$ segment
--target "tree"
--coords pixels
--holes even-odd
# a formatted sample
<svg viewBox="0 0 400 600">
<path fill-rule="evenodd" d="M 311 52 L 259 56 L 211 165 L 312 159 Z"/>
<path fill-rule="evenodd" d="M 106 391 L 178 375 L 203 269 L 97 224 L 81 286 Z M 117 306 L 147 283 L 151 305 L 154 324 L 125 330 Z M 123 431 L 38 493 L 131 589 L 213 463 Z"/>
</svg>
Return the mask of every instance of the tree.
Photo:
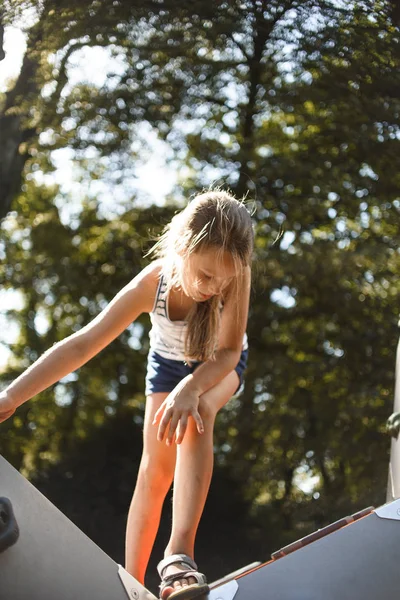
<svg viewBox="0 0 400 600">
<path fill-rule="evenodd" d="M 41 154 L 40 133 L 63 121 L 63 96 L 68 80 L 68 64 L 73 54 L 82 49 L 92 47 L 125 46 L 127 29 L 131 27 L 138 32 L 137 13 L 146 13 L 149 6 L 157 2 L 142 3 L 140 11 L 129 4 L 116 0 L 86 0 L 79 2 L 44 0 L 20 0 L 16 2 L 5 2 L 1 16 L 2 30 L 18 16 L 24 22 L 34 22 L 30 26 L 26 24 L 27 38 L 27 47 L 20 73 L 13 85 L 4 95 L 0 111 L 0 130 L 3 141 L 0 157 L 2 186 L 0 197 L 0 218 L 4 217 L 10 209 L 13 200 L 19 191 L 26 163 L 30 160 L 33 170 L 36 157 Z M 59 145 L 64 146 L 67 140 L 63 137 Z"/>
<path fill-rule="evenodd" d="M 27 48 L 20 74 L 13 86 L 5 95 L 0 116 L 0 126 L 5 144 L 1 155 L 3 191 L 0 197 L 1 216 L 6 215 L 20 186 L 22 173 L 28 159 L 30 171 L 35 168 L 36 157 L 43 152 L 68 145 L 82 151 L 92 146 L 105 155 L 116 152 L 121 159 L 127 156 L 138 123 L 148 120 L 181 154 L 187 141 L 173 125 L 187 118 L 199 126 L 207 109 L 214 122 L 214 141 L 208 126 L 204 132 L 208 147 L 219 147 L 218 134 L 230 131 L 229 121 L 238 119 L 241 139 L 239 154 L 230 152 L 231 163 L 237 162 L 243 172 L 239 187 L 242 192 L 247 188 L 243 182 L 251 176 L 251 160 L 249 156 L 253 137 L 252 110 L 267 106 L 265 89 L 276 74 L 280 37 L 290 36 L 299 21 L 306 19 L 309 12 L 321 5 L 331 14 L 330 2 L 306 1 L 266 2 L 261 0 L 227 3 L 220 0 L 212 5 L 201 0 L 191 3 L 148 0 L 139 7 L 116 0 L 87 0 L 80 2 L 45 0 L 5 4 L 3 22 L 8 23 L 27 5 L 35 9 L 36 19 L 28 31 Z M 101 90 L 82 85 L 72 90 L 68 88 L 68 65 L 74 53 L 90 47 L 106 47 L 123 61 L 121 73 L 115 73 Z M 38 136 L 46 131 L 48 140 L 45 144 Z M 202 159 L 201 153 L 193 166 L 197 169 Z"/>
</svg>

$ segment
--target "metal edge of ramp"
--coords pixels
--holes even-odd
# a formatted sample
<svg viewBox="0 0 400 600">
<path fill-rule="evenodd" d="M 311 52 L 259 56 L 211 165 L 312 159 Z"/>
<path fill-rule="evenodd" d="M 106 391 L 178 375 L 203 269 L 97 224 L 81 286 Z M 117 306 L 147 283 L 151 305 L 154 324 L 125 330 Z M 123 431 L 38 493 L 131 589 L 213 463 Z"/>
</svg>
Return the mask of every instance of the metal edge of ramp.
<svg viewBox="0 0 400 600">
<path fill-rule="evenodd" d="M 210 583 L 210 588 L 212 589 L 220 586 L 227 582 L 232 580 L 262 565 L 262 561 L 256 561 L 236 570 Z"/>
</svg>

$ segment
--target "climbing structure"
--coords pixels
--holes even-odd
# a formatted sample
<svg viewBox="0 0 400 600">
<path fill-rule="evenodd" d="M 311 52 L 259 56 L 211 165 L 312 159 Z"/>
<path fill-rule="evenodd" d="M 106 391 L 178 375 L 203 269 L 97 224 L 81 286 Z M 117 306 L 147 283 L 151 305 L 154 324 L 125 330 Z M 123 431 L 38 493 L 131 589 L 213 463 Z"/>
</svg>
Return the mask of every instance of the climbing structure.
<svg viewBox="0 0 400 600">
<path fill-rule="evenodd" d="M 275 552 L 270 561 L 228 576 L 212 585 L 208 600 L 392 600 L 398 596 L 400 573 L 398 562 L 400 554 L 400 500 L 395 500 L 377 509 L 369 508 L 347 517 L 292 544 Z M 154 596 L 102 551 L 6 461 L 0 456 L 0 600 L 128 600 L 156 600 Z"/>
</svg>

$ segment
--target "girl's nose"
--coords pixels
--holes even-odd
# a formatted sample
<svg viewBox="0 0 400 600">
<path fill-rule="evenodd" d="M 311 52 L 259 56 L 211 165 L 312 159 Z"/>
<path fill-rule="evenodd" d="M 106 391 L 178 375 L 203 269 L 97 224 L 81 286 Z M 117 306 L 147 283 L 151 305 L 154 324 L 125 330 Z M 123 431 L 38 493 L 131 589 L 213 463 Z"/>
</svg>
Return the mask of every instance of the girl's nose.
<svg viewBox="0 0 400 600">
<path fill-rule="evenodd" d="M 221 293 L 222 289 L 222 284 L 217 282 L 213 282 L 210 287 L 210 293 L 212 293 L 214 295 L 218 295 Z"/>
</svg>

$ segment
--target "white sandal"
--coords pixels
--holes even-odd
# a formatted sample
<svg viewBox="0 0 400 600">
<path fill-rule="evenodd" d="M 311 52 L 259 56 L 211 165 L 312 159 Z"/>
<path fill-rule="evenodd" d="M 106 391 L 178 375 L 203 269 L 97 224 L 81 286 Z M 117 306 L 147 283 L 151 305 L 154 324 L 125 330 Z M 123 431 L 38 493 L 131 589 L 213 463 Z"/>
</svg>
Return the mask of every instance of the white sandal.
<svg viewBox="0 0 400 600">
<path fill-rule="evenodd" d="M 190 600 L 209 593 L 209 588 L 205 575 L 197 571 L 197 566 L 192 558 L 185 554 L 173 554 L 161 560 L 157 567 L 161 579 L 160 590 L 160 598 L 162 598 L 162 593 L 166 587 L 173 586 L 173 582 L 178 580 L 185 579 L 192 577 L 196 579 L 196 583 L 187 585 L 176 591 L 172 592 L 168 597 L 162 600 Z M 169 566 L 175 564 L 185 567 L 182 571 L 168 575 L 163 574 Z"/>
</svg>

